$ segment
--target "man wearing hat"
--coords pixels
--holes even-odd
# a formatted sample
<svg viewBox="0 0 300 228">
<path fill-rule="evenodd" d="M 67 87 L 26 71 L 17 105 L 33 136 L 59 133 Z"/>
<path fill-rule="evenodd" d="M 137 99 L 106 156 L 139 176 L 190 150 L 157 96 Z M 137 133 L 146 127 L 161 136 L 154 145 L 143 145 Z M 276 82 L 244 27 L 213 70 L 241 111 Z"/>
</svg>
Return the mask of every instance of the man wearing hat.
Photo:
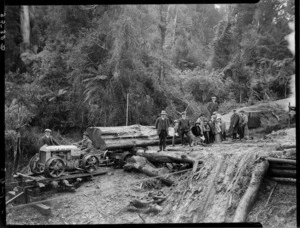
<svg viewBox="0 0 300 228">
<path fill-rule="evenodd" d="M 89 139 L 88 134 L 86 131 L 83 134 L 83 139 L 80 141 L 72 144 L 78 146 L 84 154 L 91 152 L 93 148 L 92 143 L 93 142 Z"/>
<path fill-rule="evenodd" d="M 157 130 L 157 133 L 159 137 L 159 151 L 165 151 L 166 149 L 166 140 L 168 133 L 168 129 L 170 125 L 169 120 L 166 116 L 166 112 L 164 110 L 161 112 L 161 116 L 158 118 L 157 119 L 155 123 L 155 126 Z"/>
<path fill-rule="evenodd" d="M 193 134 L 195 137 L 193 141 L 193 143 L 194 145 L 201 144 L 203 140 L 202 141 L 203 137 L 203 129 L 202 129 L 200 120 L 198 119 L 195 124 L 196 125 L 192 127 L 191 130 Z"/>
<path fill-rule="evenodd" d="M 59 145 L 59 144 L 51 135 L 51 130 L 49 129 L 45 129 L 45 135 L 41 138 L 42 144 L 43 145 L 48 145 L 46 146 L 55 145 Z"/>
<path fill-rule="evenodd" d="M 239 116 L 237 112 L 236 113 L 236 109 L 233 110 L 233 115 L 231 117 L 230 122 L 230 126 L 229 131 L 231 135 L 232 133 L 232 138 L 233 140 L 237 139 L 237 135 L 239 126 Z"/>
<path fill-rule="evenodd" d="M 182 113 L 182 117 L 179 121 L 179 123 L 178 127 L 182 141 L 182 145 L 185 145 L 184 135 L 186 135 L 188 139 L 189 146 L 193 146 L 191 144 L 192 142 L 190 134 L 190 123 L 189 119 L 186 118 L 186 112 L 184 112 Z"/>
<path fill-rule="evenodd" d="M 248 136 L 248 116 L 246 115 L 244 110 L 241 110 L 240 113 L 239 125 L 240 127 L 240 139 L 247 138 Z"/>
<path fill-rule="evenodd" d="M 216 101 L 216 97 L 214 96 L 212 96 L 212 102 L 209 103 L 207 107 L 207 108 L 209 112 L 211 117 L 213 114 L 213 112 L 218 111 L 219 107 L 218 103 Z"/>
</svg>

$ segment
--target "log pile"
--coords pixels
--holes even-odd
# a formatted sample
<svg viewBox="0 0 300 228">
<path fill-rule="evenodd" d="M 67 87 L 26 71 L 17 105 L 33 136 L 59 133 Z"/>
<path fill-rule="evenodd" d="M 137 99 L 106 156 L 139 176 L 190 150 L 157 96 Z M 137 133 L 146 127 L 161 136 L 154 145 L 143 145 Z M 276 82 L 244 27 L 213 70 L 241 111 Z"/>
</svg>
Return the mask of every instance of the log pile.
<svg viewBox="0 0 300 228">
<path fill-rule="evenodd" d="M 158 145 L 159 141 L 159 136 L 158 138 L 157 132 L 154 126 L 131 125 L 131 126 L 107 127 L 89 127 L 87 130 L 95 148 L 103 150 L 108 149 L 108 150 L 121 149 L 128 149 L 134 147 L 145 147 L 154 145 Z M 167 136 L 167 144 L 172 144 L 173 136 Z M 175 137 L 175 143 L 181 143 L 180 139 Z"/>
<path fill-rule="evenodd" d="M 267 175 L 272 179 L 279 182 L 287 182 L 296 183 L 296 145 L 294 144 L 282 144 L 277 147 L 275 151 L 266 156 L 260 156 L 264 159 L 268 161 L 270 165 L 268 171 Z"/>
</svg>

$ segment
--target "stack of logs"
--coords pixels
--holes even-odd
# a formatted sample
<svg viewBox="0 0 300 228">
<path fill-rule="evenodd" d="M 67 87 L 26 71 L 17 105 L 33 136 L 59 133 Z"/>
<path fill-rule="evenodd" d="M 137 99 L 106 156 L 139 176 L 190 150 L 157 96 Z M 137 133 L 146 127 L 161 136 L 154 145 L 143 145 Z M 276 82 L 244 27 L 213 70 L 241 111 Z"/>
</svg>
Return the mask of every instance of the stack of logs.
<svg viewBox="0 0 300 228">
<path fill-rule="evenodd" d="M 123 149 L 129 149 L 133 147 L 145 147 L 149 146 L 158 145 L 159 141 L 159 136 L 158 138 L 157 132 L 154 126 L 130 125 L 132 126 L 103 127 L 89 127 L 87 130 L 92 141 L 94 146 L 98 149 L 108 150 Z M 167 144 L 172 144 L 172 136 L 167 136 Z M 180 139 L 178 137 L 175 141 L 175 143 L 180 143 Z"/>
<path fill-rule="evenodd" d="M 272 152 L 269 156 L 264 156 L 264 157 L 269 163 L 269 167 L 267 175 L 272 179 L 276 181 L 283 182 L 289 182 L 296 183 L 296 145 L 294 144 L 284 144 L 277 147 L 276 151 Z"/>
</svg>

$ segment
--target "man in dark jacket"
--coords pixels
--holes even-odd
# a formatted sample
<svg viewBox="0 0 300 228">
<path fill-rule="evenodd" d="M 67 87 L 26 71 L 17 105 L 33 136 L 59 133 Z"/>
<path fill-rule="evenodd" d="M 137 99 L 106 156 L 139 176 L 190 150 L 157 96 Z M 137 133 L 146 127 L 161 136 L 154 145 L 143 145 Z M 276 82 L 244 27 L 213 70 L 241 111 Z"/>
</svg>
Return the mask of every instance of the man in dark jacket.
<svg viewBox="0 0 300 228">
<path fill-rule="evenodd" d="M 182 113 L 182 117 L 179 121 L 179 123 L 178 127 L 182 141 L 182 145 L 185 145 L 184 134 L 185 136 L 186 134 L 188 141 L 190 148 L 192 145 L 191 144 L 192 142 L 190 134 L 190 123 L 189 119 L 186 118 L 186 112 L 184 112 Z"/>
<path fill-rule="evenodd" d="M 239 127 L 239 115 L 240 114 L 236 113 L 236 109 L 233 110 L 233 115 L 231 116 L 230 123 L 230 127 L 229 131 L 232 135 L 232 139 L 237 139 L 237 135 Z"/>
<path fill-rule="evenodd" d="M 42 146 L 47 145 L 47 146 L 54 145 L 59 145 L 59 144 L 51 135 L 51 130 L 49 129 L 45 129 L 45 135 L 41 138 Z"/>
<path fill-rule="evenodd" d="M 216 101 L 216 97 L 214 96 L 212 96 L 212 103 L 211 101 L 207 107 L 208 110 L 210 114 L 210 118 L 213 114 L 213 112 L 218 111 L 219 106 L 217 102 Z"/>
<path fill-rule="evenodd" d="M 169 120 L 166 116 L 166 112 L 164 110 L 161 112 L 161 116 L 156 120 L 155 126 L 157 130 L 157 133 L 159 137 L 159 151 L 165 151 L 166 149 L 166 140 L 168 133 L 168 129 L 170 125 Z"/>
<path fill-rule="evenodd" d="M 85 132 L 83 134 L 83 139 L 78 142 L 72 144 L 78 146 L 80 148 L 83 155 L 91 152 L 93 149 L 92 141 L 89 139 L 88 134 L 89 133 Z"/>
</svg>

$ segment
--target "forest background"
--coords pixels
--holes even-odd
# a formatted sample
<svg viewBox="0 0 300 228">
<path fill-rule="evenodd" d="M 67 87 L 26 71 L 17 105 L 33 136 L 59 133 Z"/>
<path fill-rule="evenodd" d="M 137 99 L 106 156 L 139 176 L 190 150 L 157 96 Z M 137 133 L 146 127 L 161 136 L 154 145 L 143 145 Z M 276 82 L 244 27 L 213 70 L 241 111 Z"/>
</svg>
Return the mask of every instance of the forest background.
<svg viewBox="0 0 300 228">
<path fill-rule="evenodd" d="M 293 21 L 295 8 L 293 0 L 261 0 L 258 4 L 207 5 L 203 4 L 151 5 L 102 5 L 48 6 L 5 6 L 5 28 L 6 32 L 5 49 L 5 148 L 6 164 L 25 162 L 39 150 L 39 140 L 45 128 L 50 128 L 60 143 L 67 144 L 80 138 L 83 131 L 89 126 L 121 126 L 126 124 L 127 96 L 129 101 L 128 124 L 153 125 L 161 110 L 165 109 L 172 120 L 178 118 L 178 112 L 184 111 L 188 105 L 187 115 L 194 122 L 200 113 L 207 114 L 207 104 L 213 95 L 217 96 L 220 106 L 220 112 L 225 113 L 234 108 L 288 97 L 291 89 L 289 83 L 295 71 L 295 61 L 287 46 L 285 38 L 291 31 L 287 23 Z"/>
</svg>

